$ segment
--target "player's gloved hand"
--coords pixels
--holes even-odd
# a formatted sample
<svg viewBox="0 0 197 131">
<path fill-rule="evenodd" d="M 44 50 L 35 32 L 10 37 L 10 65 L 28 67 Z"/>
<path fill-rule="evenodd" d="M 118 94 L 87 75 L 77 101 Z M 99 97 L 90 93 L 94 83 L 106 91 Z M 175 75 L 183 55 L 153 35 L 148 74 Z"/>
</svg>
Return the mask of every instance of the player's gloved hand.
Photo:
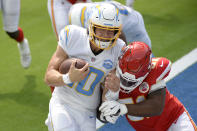
<svg viewBox="0 0 197 131">
<path fill-rule="evenodd" d="M 114 115 L 110 116 L 107 116 L 105 117 L 107 121 L 113 124 L 115 124 L 117 120 L 119 117 L 120 116 Z"/>
<path fill-rule="evenodd" d="M 109 122 L 110 123 L 115 124 L 119 116 L 120 115 L 116 115 L 104 116 L 102 112 L 100 115 L 100 120 L 105 123 Z"/>
<path fill-rule="evenodd" d="M 108 116 L 118 116 L 126 114 L 128 111 L 128 110 L 125 104 L 122 104 L 116 101 L 104 101 L 106 102 L 102 103 L 99 109 L 103 114 L 105 117 Z"/>
</svg>

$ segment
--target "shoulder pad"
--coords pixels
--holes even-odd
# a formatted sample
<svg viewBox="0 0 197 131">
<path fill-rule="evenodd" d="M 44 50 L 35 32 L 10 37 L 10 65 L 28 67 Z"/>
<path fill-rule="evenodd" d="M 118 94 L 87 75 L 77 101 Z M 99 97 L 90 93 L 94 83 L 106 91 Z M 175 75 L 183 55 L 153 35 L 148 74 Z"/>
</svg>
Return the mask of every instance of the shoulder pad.
<svg viewBox="0 0 197 131">
<path fill-rule="evenodd" d="M 151 64 L 152 68 L 151 71 L 149 75 L 153 76 L 153 77 L 156 81 L 154 82 L 157 82 L 164 79 L 165 78 L 169 75 L 171 68 L 171 61 L 166 58 L 160 57 L 156 57 L 158 58 L 152 58 L 152 66 Z"/>
</svg>

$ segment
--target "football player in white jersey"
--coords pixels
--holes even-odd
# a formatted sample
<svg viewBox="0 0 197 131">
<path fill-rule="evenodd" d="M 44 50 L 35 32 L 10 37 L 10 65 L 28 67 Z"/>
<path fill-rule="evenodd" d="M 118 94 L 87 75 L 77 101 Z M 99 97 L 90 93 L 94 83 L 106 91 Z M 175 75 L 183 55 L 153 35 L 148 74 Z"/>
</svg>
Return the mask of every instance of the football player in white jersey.
<svg viewBox="0 0 197 131">
<path fill-rule="evenodd" d="M 110 4 L 114 5 L 119 11 L 120 16 L 123 21 L 122 25 L 123 25 L 121 37 L 123 40 L 129 43 L 135 41 L 142 41 L 146 43 L 151 47 L 151 41 L 145 28 L 144 21 L 142 15 L 138 12 L 129 7 L 123 5 L 119 3 L 114 1 L 104 2 L 83 3 L 78 3 L 71 6 L 71 4 L 66 4 L 66 2 L 61 3 L 61 0 L 49 0 L 48 3 L 49 15 L 50 13 L 51 20 L 53 24 L 54 30 L 57 36 L 64 25 L 72 24 L 87 28 L 88 28 L 88 22 L 92 12 L 97 5 Z M 53 92 L 54 88 L 54 87 L 51 86 L 51 92 Z M 68 14 L 68 10 L 70 10 L 69 13 L 69 17 Z M 55 2 L 58 1 L 57 3 Z"/>
<path fill-rule="evenodd" d="M 69 12 L 69 24 L 72 24 L 80 26 L 87 28 L 88 26 L 88 19 L 90 18 L 91 14 L 91 13 L 97 5 L 110 4 L 114 5 L 119 11 L 119 14 L 122 20 L 122 24 L 123 26 L 122 31 L 124 34 L 126 38 L 126 41 L 129 43 L 136 41 L 140 41 L 144 42 L 149 45 L 150 48 L 151 46 L 151 41 L 145 28 L 144 21 L 142 15 L 137 11 L 129 7 L 123 5 L 115 1 L 111 1 L 107 2 L 103 2 L 85 3 L 78 3 L 72 6 Z"/>
<path fill-rule="evenodd" d="M 71 6 L 76 3 L 85 2 L 91 2 L 91 0 L 48 0 L 48 11 L 51 21 L 54 32 L 56 36 L 57 42 L 59 39 L 58 37 L 61 30 L 63 28 L 70 23 L 67 22 L 69 22 L 68 17 L 68 13 L 70 9 Z M 49 87 L 51 88 L 51 92 L 53 92 L 54 88 L 53 86 Z"/>
<path fill-rule="evenodd" d="M 48 10 L 49 14 L 52 24 L 53 29 L 55 33 L 57 39 L 58 41 L 58 37 L 61 30 L 63 28 L 67 25 L 68 25 L 68 13 L 70 9 L 71 6 L 76 3 L 83 2 L 91 2 L 91 0 L 48 0 Z"/>
<path fill-rule="evenodd" d="M 29 41 L 25 38 L 24 37 L 23 30 L 19 27 L 18 26 L 19 22 L 20 10 L 20 0 L 0 0 L 0 10 L 2 11 L 3 21 L 3 27 L 5 31 L 10 37 L 11 38 L 17 41 L 18 45 L 18 47 L 20 55 L 21 64 L 23 67 L 24 68 L 28 68 L 30 66 L 31 62 L 31 57 L 30 50 L 28 42 Z"/>
<path fill-rule="evenodd" d="M 55 86 L 55 89 L 52 95 L 49 105 L 49 122 L 45 124 L 47 124 L 49 130 L 60 131 L 66 131 L 70 130 L 75 131 L 96 131 L 96 109 L 100 102 L 100 85 L 103 81 L 106 75 L 112 70 L 116 67 L 116 64 L 122 48 L 126 45 L 122 40 L 118 38 L 120 34 L 121 30 L 121 20 L 119 16 L 119 10 L 109 4 L 107 5 L 98 6 L 92 14 L 90 20 L 89 29 L 84 28 L 74 25 L 68 25 L 61 31 L 57 48 L 49 63 L 45 76 L 45 82 L 50 86 Z M 62 62 L 66 59 L 73 57 L 83 59 L 88 63 L 81 69 L 76 69 L 74 65 L 75 65 L 76 61 L 72 63 L 69 72 L 66 74 L 62 74 L 58 72 L 59 67 Z"/>
</svg>

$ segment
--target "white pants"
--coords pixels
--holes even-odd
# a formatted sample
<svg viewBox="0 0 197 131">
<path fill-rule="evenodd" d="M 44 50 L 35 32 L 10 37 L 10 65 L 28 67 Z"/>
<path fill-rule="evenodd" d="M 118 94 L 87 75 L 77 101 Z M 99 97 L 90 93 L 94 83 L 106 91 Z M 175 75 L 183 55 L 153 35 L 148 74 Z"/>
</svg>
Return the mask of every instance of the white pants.
<svg viewBox="0 0 197 131">
<path fill-rule="evenodd" d="M 59 35 L 59 34 L 62 28 L 64 28 L 67 24 L 68 26 L 69 20 L 68 15 L 70 8 L 73 5 L 66 0 L 48 0 L 48 10 L 51 20 L 53 28 L 54 31 L 57 37 L 57 40 Z"/>
<path fill-rule="evenodd" d="M 18 30 L 19 19 L 20 13 L 20 0 L 0 0 L 0 8 L 2 12 L 3 19 L 3 23 L 4 27 L 3 27 L 5 31 L 10 32 L 14 32 Z"/>
<path fill-rule="evenodd" d="M 193 121 L 189 115 L 189 113 L 188 115 L 185 111 L 182 115 L 180 115 L 176 122 L 173 123 L 168 130 L 169 131 L 196 131 L 195 128 L 196 130 L 196 126 L 193 122 Z"/>
<path fill-rule="evenodd" d="M 70 106 L 65 104 L 66 103 L 61 102 L 57 99 L 53 97 L 52 97 L 50 101 L 49 108 L 49 114 L 48 118 L 49 122 L 47 124 L 49 131 L 96 131 L 96 115 L 95 111 L 94 113 L 87 110 L 82 110 L 78 109 L 78 110 Z"/>
</svg>

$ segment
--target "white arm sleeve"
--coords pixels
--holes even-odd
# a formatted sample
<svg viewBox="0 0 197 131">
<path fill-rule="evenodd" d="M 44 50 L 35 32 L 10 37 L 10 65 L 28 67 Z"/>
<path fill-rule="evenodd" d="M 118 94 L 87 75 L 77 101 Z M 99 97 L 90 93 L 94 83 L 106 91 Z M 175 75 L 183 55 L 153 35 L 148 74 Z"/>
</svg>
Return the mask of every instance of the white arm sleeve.
<svg viewBox="0 0 197 131">
<path fill-rule="evenodd" d="M 109 89 L 105 95 L 106 100 L 110 101 L 117 100 L 118 100 L 119 96 L 119 91 L 115 92 L 114 92 L 110 90 Z"/>
</svg>

